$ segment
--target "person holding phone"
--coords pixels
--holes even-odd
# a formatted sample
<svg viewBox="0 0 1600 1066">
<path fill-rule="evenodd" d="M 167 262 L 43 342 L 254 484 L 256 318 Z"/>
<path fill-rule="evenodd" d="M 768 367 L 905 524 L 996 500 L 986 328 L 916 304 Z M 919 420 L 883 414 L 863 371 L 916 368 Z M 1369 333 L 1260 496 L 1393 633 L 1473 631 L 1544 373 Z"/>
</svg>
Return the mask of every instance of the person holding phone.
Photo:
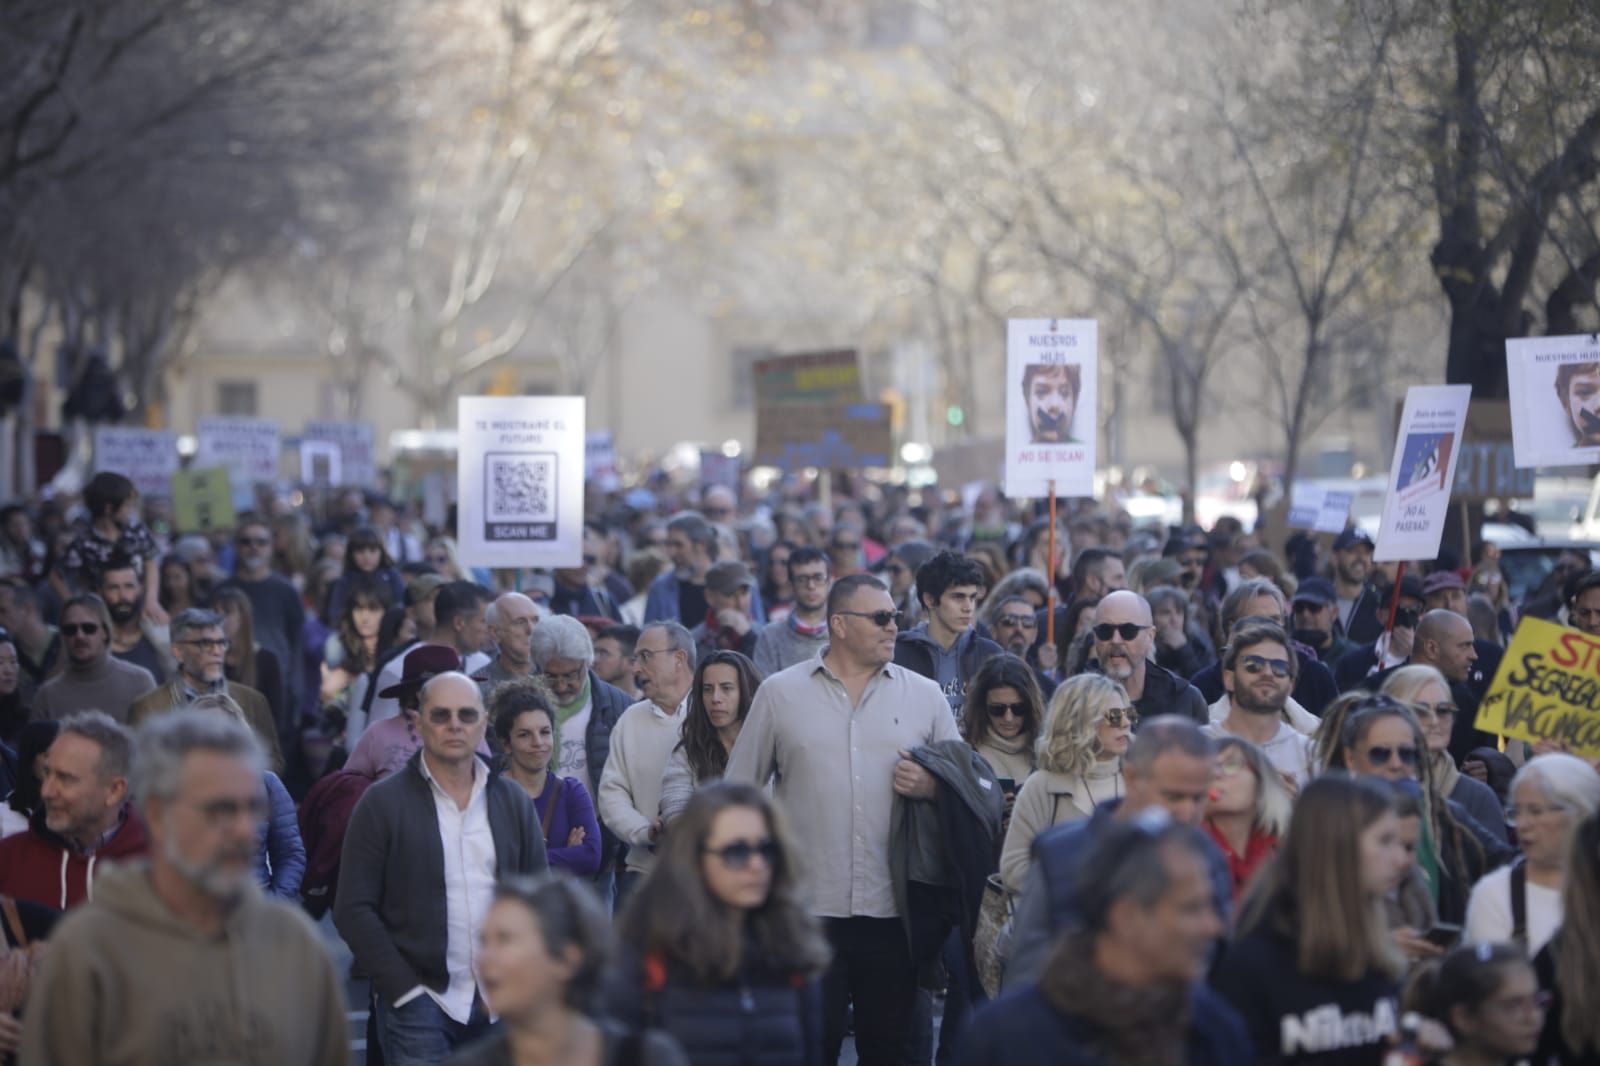
<svg viewBox="0 0 1600 1066">
<path fill-rule="evenodd" d="M 979 670 L 968 687 L 963 715 L 963 737 L 989 764 L 1007 795 L 1006 816 L 1008 820 L 1018 790 L 1033 772 L 1035 765 L 1035 748 L 1042 716 L 1042 697 L 1032 671 L 1023 659 L 1011 654 L 1005 654 L 989 659 Z"/>
</svg>

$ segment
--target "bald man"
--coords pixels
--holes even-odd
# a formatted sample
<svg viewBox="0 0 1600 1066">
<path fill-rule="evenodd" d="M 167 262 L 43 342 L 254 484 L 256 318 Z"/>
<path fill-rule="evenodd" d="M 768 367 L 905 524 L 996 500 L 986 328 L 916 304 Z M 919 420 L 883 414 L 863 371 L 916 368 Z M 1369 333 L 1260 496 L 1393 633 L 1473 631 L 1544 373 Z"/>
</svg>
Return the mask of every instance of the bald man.
<svg viewBox="0 0 1600 1066">
<path fill-rule="evenodd" d="M 1419 620 L 1409 663 L 1435 666 L 1449 683 L 1457 713 L 1453 724 L 1449 749 L 1458 764 L 1475 748 L 1496 746 L 1497 738 L 1474 727 L 1480 697 L 1471 682 L 1474 665 L 1478 658 L 1471 623 L 1452 610 L 1442 608 L 1429 611 Z"/>
<path fill-rule="evenodd" d="M 540 618 L 540 608 L 526 595 L 515 591 L 504 593 L 490 604 L 486 613 L 486 620 L 495 642 L 497 653 L 482 674 L 486 679 L 481 685 L 486 703 L 496 687 L 504 682 L 536 673 L 530 650 L 532 633 Z"/>
<path fill-rule="evenodd" d="M 1141 719 L 1176 713 L 1203 725 L 1209 724 L 1209 710 L 1202 694 L 1185 679 L 1157 665 L 1151 657 L 1154 644 L 1154 626 L 1151 608 L 1144 597 L 1126 589 L 1107 594 L 1095 608 L 1093 628 L 1093 657 L 1088 668 L 1119 682 L 1126 690 Z"/>
</svg>

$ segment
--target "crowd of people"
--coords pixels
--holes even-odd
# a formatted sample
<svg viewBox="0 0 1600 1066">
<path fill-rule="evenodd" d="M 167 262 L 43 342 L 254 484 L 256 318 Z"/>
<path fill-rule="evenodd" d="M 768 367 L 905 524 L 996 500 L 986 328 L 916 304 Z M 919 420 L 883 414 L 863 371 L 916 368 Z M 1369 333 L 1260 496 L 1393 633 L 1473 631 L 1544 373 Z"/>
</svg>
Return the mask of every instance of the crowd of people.
<svg viewBox="0 0 1600 1066">
<path fill-rule="evenodd" d="M 1520 616 L 1545 617 L 1600 641 L 1600 575 L 1577 550 L 1516 604 L 1492 552 L 1380 567 L 1362 530 L 1271 545 L 1238 524 L 1151 529 L 1091 500 L 1065 510 L 1055 537 L 1033 503 L 841 480 L 826 506 L 797 478 L 760 492 L 655 480 L 621 494 L 590 491 L 579 565 L 542 572 L 466 567 L 449 528 L 426 528 L 409 505 L 355 489 L 297 506 L 268 494 L 230 529 L 179 530 L 122 475 L 99 472 L 78 498 L 11 503 L 0 514 L 0 1057 L 25 1063 L 345 1063 L 352 1053 L 347 1010 L 366 1016 L 369 1064 L 828 1064 L 852 1051 L 867 1066 L 1177 1063 L 1598 1063 L 1600 1050 L 1600 770 L 1591 753 L 1504 740 L 1476 729 L 1476 713 Z M 351 951 L 351 973 L 338 973 L 326 947 L 336 934 Z M 371 994 L 347 1005 L 346 976 Z"/>
</svg>

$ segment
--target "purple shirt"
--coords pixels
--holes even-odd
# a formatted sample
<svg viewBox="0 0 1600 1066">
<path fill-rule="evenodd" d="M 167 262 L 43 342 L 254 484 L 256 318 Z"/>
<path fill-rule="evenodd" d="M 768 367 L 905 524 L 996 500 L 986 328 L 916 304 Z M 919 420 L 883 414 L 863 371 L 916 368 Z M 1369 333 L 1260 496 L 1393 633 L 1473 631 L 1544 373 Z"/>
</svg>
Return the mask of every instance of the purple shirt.
<svg viewBox="0 0 1600 1066">
<path fill-rule="evenodd" d="M 564 869 L 577 876 L 590 876 L 597 872 L 601 864 L 602 846 L 601 835 L 592 800 L 582 782 L 574 778 L 565 778 L 550 774 L 542 794 L 534 800 L 542 825 L 546 827 L 546 853 L 551 867 Z M 567 847 L 566 842 L 572 830 L 580 825 L 585 832 L 583 843 Z"/>
<path fill-rule="evenodd" d="M 343 768 L 371 777 L 376 781 L 400 770 L 423 745 L 413 723 L 402 714 L 373 723 L 362 734 Z M 477 753 L 487 759 L 491 753 L 485 742 L 480 741 Z"/>
</svg>

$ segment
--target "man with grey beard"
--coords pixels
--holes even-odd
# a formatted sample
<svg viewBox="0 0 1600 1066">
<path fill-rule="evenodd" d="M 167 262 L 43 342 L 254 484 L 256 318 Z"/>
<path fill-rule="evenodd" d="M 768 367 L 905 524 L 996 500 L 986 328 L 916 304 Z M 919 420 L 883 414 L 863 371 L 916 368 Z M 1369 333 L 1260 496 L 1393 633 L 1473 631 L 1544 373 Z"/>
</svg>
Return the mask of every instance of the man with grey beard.
<svg viewBox="0 0 1600 1066">
<path fill-rule="evenodd" d="M 263 897 L 256 883 L 257 834 L 265 812 L 262 753 L 248 726 L 216 712 L 182 710 L 159 716 L 141 730 L 133 788 L 151 839 L 149 862 L 108 868 L 97 878 L 94 898 L 57 926 L 32 989 L 21 1049 L 22 1063 L 151 1064 L 202 1062 L 343 1064 L 349 1060 L 345 1002 L 335 970 L 310 922 L 293 907 Z"/>
<path fill-rule="evenodd" d="M 1209 712 L 1202 693 L 1184 679 L 1157 665 L 1151 657 L 1155 630 L 1151 608 L 1142 595 L 1126 590 L 1110 592 L 1100 601 L 1094 610 L 1093 639 L 1093 658 L 1088 668 L 1119 682 L 1127 692 L 1141 720 L 1165 714 L 1178 714 L 1204 726 L 1209 722 Z"/>
</svg>

